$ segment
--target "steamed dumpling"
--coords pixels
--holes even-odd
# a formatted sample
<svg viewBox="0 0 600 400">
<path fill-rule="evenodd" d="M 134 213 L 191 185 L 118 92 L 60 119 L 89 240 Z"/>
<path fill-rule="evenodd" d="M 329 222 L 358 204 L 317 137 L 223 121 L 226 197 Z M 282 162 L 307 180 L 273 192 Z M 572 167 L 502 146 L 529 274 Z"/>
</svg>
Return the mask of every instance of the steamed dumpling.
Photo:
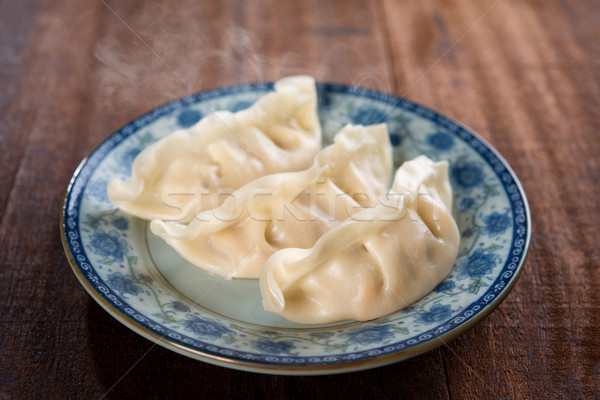
<svg viewBox="0 0 600 400">
<path fill-rule="evenodd" d="M 452 194 L 448 179 L 447 162 L 434 162 L 423 155 L 402 165 L 397 171 L 391 191 L 381 204 L 356 213 L 343 223 L 323 235 L 311 249 L 282 249 L 266 260 L 260 279 L 260 286 L 265 310 L 279 314 L 291 321 L 310 324 L 331 322 L 350 319 L 362 321 L 381 317 L 410 305 L 434 289 L 449 273 L 457 255 L 460 237 L 457 226 L 451 214 Z"/>
<path fill-rule="evenodd" d="M 192 263 L 210 272 L 229 278 L 258 278 L 265 261 L 274 252 L 287 247 L 309 248 L 325 233 L 359 210 L 377 205 L 379 197 L 385 196 L 392 168 L 391 147 L 386 125 L 376 125 L 368 127 L 348 125 L 335 136 L 333 144 L 319 152 L 313 165 L 305 171 L 274 174 L 256 179 L 232 194 L 220 207 L 200 213 L 187 225 L 154 220 L 151 224 L 152 232 L 166 240 L 178 253 Z"/>
<path fill-rule="evenodd" d="M 220 111 L 207 116 L 190 128 L 176 131 L 150 146 L 137 156 L 133 163 L 131 181 L 127 183 L 117 179 L 110 182 L 107 190 L 109 199 L 125 212 L 146 219 L 158 219 L 188 222 L 201 210 L 217 207 L 224 198 L 223 194 L 231 192 L 257 177 L 277 172 L 302 170 L 310 166 L 321 147 L 321 129 L 317 114 L 317 97 L 314 79 L 305 75 L 279 80 L 275 85 L 275 91 L 265 95 L 249 108 L 235 113 Z"/>
</svg>

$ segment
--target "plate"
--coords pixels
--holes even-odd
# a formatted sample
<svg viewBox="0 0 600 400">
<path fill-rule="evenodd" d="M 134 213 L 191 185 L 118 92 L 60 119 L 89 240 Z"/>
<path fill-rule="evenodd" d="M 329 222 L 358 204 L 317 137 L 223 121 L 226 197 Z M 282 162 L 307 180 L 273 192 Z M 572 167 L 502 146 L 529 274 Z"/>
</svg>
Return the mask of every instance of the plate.
<svg viewBox="0 0 600 400">
<path fill-rule="evenodd" d="M 272 82 L 231 87 L 200 93 L 162 106 L 136 119 L 107 138 L 78 167 L 68 188 L 61 216 L 61 233 L 66 255 L 76 276 L 92 297 L 116 319 L 148 339 L 174 351 L 206 362 L 242 370 L 278 374 L 315 375 L 361 370 L 400 361 L 430 350 L 448 342 L 483 319 L 502 301 L 514 285 L 522 269 L 530 242 L 531 222 L 527 201 L 522 188 L 511 168 L 492 147 L 470 130 L 434 111 L 400 98 L 368 90 L 340 85 L 318 84 L 319 111 L 326 146 L 334 135 L 345 123 L 366 124 L 384 122 L 388 124 L 396 168 L 404 161 L 424 153 L 434 160 L 448 160 L 454 195 L 453 212 L 461 233 L 459 254 L 449 276 L 431 293 L 410 307 L 382 318 L 366 322 L 347 321 L 319 326 L 294 324 L 263 310 L 257 280 L 224 280 L 193 267 L 149 231 L 148 223 L 122 213 L 111 204 L 106 195 L 106 185 L 113 178 L 129 179 L 133 159 L 142 149 L 176 129 L 189 127 L 211 110 L 241 110 L 274 88 Z"/>
</svg>

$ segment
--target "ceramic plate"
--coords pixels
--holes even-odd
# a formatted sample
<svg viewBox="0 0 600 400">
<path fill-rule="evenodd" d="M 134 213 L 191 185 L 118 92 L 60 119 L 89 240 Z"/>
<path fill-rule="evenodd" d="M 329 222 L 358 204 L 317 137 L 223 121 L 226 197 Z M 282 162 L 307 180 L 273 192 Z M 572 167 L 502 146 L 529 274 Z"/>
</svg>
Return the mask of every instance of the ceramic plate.
<svg viewBox="0 0 600 400">
<path fill-rule="evenodd" d="M 454 214 L 461 233 L 460 251 L 450 275 L 434 291 L 409 308 L 370 322 L 345 322 L 316 326 L 294 324 L 263 310 L 257 280 L 222 280 L 188 264 L 160 239 L 149 231 L 148 223 L 122 213 L 111 204 L 106 195 L 107 182 L 114 178 L 128 179 L 133 159 L 142 149 L 178 128 L 190 127 L 210 110 L 226 109 L 236 111 L 248 106 L 274 87 L 271 83 L 230 87 L 197 94 L 163 106 L 133 121 L 109 137 L 81 163 L 70 183 L 64 203 L 61 222 L 62 237 L 68 259 L 77 277 L 94 299 L 119 321 L 143 336 L 163 346 L 196 359 L 237 369 L 278 374 L 324 374 L 366 369 L 406 359 L 444 344 L 481 320 L 499 304 L 515 284 L 523 265 L 530 241 L 531 225 L 527 201 L 518 180 L 508 165 L 494 149 L 474 133 L 440 114 L 405 100 L 372 91 L 337 85 L 319 84 L 319 114 L 323 127 L 324 145 L 330 143 L 334 134 L 346 123 L 365 124 L 387 122 L 394 151 L 395 166 L 420 154 L 450 162 L 450 177 L 454 192 Z"/>
</svg>

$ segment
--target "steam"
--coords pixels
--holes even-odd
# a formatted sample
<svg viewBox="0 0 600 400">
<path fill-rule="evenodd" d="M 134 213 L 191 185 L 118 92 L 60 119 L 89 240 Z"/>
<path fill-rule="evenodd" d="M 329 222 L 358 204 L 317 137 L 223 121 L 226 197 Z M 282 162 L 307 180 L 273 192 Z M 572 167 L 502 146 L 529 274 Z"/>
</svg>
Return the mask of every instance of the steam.
<svg viewBox="0 0 600 400">
<path fill-rule="evenodd" d="M 107 32 L 94 48 L 94 53 L 100 64 L 97 70 L 101 91 L 107 103 L 114 107 L 139 103 L 141 97 L 158 104 L 204 90 L 234 84 L 276 80 L 286 76 L 301 74 L 313 75 L 318 81 L 341 83 L 384 91 L 392 91 L 388 84 L 390 71 L 379 65 L 379 70 L 360 49 L 369 51 L 368 37 L 360 30 L 352 31 L 341 40 L 335 31 L 314 29 L 299 30 L 291 28 L 283 32 L 272 32 L 262 25 L 254 30 L 243 28 L 244 22 L 232 7 L 224 10 L 215 10 L 217 3 L 190 2 L 184 6 L 169 8 L 159 4 L 149 4 L 135 13 L 120 11 L 120 7 L 113 9 L 127 25 L 107 11 L 105 27 Z M 211 13 L 232 16 L 225 25 L 201 24 L 194 18 L 203 14 L 203 20 L 210 20 Z"/>
</svg>

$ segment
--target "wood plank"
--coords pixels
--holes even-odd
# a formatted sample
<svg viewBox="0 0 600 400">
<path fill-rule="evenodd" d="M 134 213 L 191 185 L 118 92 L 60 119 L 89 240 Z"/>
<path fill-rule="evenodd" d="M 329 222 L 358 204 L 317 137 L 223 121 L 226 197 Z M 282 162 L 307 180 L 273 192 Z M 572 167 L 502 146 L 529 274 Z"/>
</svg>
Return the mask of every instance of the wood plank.
<svg viewBox="0 0 600 400">
<path fill-rule="evenodd" d="M 32 99 L 21 96 L 23 88 L 32 78 L 25 67 L 34 55 L 29 24 L 38 12 L 39 6 L 37 1 L 24 1 L 22 2 L 4 2 L 0 4 L 0 58 L 0 110 L 2 110 L 2 124 L 0 124 L 0 153 L 3 161 L 0 170 L 0 222 L 14 182 L 14 178 L 28 137 L 35 114 L 32 104 Z"/>
<path fill-rule="evenodd" d="M 95 87 L 100 97 L 109 98 L 116 107 L 105 106 L 102 100 L 90 119 L 105 126 L 106 115 L 112 115 L 111 120 L 124 120 L 154 106 L 144 94 L 152 92 L 151 100 L 160 103 L 189 94 L 185 91 L 196 91 L 235 83 L 274 80 L 290 74 L 308 73 L 323 81 L 340 82 L 387 91 L 393 91 L 381 28 L 377 23 L 377 9 L 369 8 L 361 15 L 350 11 L 359 7 L 359 3 L 310 1 L 300 3 L 270 2 L 264 12 L 240 3 L 226 2 L 203 7 L 197 11 L 189 4 L 177 10 L 161 10 L 159 25 L 161 33 L 151 46 L 164 62 L 156 62 L 156 56 L 148 48 L 128 38 L 134 31 L 148 44 L 156 31 L 156 25 L 149 27 L 144 22 L 153 19 L 157 12 L 152 6 L 134 12 L 118 2 L 109 4 L 131 29 L 116 23 L 108 26 L 99 41 L 104 46 L 95 52 L 101 63 L 97 68 L 100 78 Z M 227 387 L 227 395 L 245 397 L 261 394 L 295 398 L 302 398 L 319 393 L 334 396 L 356 396 L 356 388 L 351 385 L 354 375 L 314 378 L 299 378 L 253 375 L 224 369 L 188 360 L 156 347 L 110 392 L 116 398 L 145 391 L 142 377 L 149 374 L 163 381 L 172 390 L 178 390 L 167 383 L 176 376 L 152 371 L 158 356 L 167 367 L 185 364 L 188 368 L 176 368 L 177 374 L 191 373 L 185 380 L 200 382 L 199 389 L 214 388 L 214 396 Z M 367 381 L 360 393 L 379 392 L 385 399 L 390 391 L 413 396 L 426 390 L 439 398 L 447 397 L 440 353 L 435 352 L 424 358 L 361 374 Z M 183 60 L 177 56 L 183 51 L 178 46 L 190 46 L 179 37 L 181 24 L 188 26 L 193 22 L 192 35 L 201 38 Z M 109 389 L 137 359 L 132 356 L 112 370 L 103 385 Z M 126 343 L 134 342 L 144 349 L 151 347 L 146 341 L 130 334 Z M 426 372 L 416 377 L 407 373 L 416 365 Z M 102 91 L 110 82 L 116 82 L 114 92 Z M 168 50 L 158 53 L 164 40 L 171 44 Z M 242 380 L 245 385 L 235 386 L 229 382 Z M 165 85 L 159 90 L 153 86 L 156 81 Z M 133 77 L 133 83 L 116 74 Z M 389 375 L 400 376 L 392 381 L 384 378 Z M 93 131 L 93 137 L 101 137 L 102 133 Z M 121 63 L 111 62 L 113 54 Z M 124 345 L 112 341 L 112 347 Z M 105 365 L 110 362 L 103 353 Z M 133 60 L 122 57 L 128 53 Z"/>
<path fill-rule="evenodd" d="M 367 398 L 600 398 L 600 248 L 596 245 L 600 220 L 599 156 L 600 50 L 600 12 L 593 2 L 492 0 L 452 2 L 425 0 L 421 2 L 312 0 L 282 3 L 274 0 L 202 2 L 149 0 L 144 2 L 27 0 L 0 3 L 0 154 L 0 308 L 0 398 L 140 398 L 194 397 Z M 476 327 L 443 348 L 404 362 L 368 371 L 317 377 L 285 377 L 254 374 L 208 365 L 156 346 L 115 321 L 82 289 L 66 263 L 58 235 L 58 214 L 67 184 L 79 161 L 111 132 L 154 107 L 194 92 L 239 83 L 273 80 L 296 73 L 312 74 L 320 80 L 356 85 L 402 95 L 466 123 L 491 142 L 513 166 L 529 195 L 534 227 L 533 247 L 521 279 L 503 304 Z"/>
<path fill-rule="evenodd" d="M 447 397 L 444 386 L 436 385 L 443 362 L 438 351 L 397 364 L 367 371 L 336 375 L 309 377 L 254 374 L 211 365 L 180 356 L 159 346 L 153 348 L 144 356 L 151 347 L 149 342 L 114 321 L 90 299 L 88 306 L 89 325 L 87 329 L 95 334 L 89 341 L 89 352 L 100 373 L 101 387 L 106 391 L 119 380 L 124 377 L 109 393 L 107 397 L 116 399 L 146 397 L 160 399 L 167 397 L 176 398 L 187 396 L 206 398 L 277 398 L 296 399 L 319 398 L 380 398 L 385 399 L 408 398 L 419 398 L 425 392 L 428 398 L 442 399 Z M 138 364 L 128 374 L 124 373 L 139 360 Z M 121 358 L 115 360 L 115 354 L 122 354 Z"/>
<path fill-rule="evenodd" d="M 84 292 L 72 290 L 78 284 L 66 265 L 58 234 L 58 215 L 69 178 L 78 161 L 72 157 L 80 143 L 78 130 L 89 109 L 86 99 L 85 81 L 89 74 L 83 57 L 89 57 L 95 26 L 93 19 L 83 25 L 77 23 L 77 19 L 91 8 L 88 4 L 68 4 L 58 1 L 46 1 L 38 11 L 34 6 L 25 12 L 27 16 L 25 26 L 31 24 L 30 43 L 19 73 L 18 85 L 11 97 L 17 107 L 17 122 L 23 124 L 27 132 L 10 133 L 3 165 L 11 169 L 7 172 L 13 181 L 0 227 L 0 241 L 3 246 L 0 258 L 0 305 L 4 311 L 1 316 L 0 333 L 1 375 L 0 394 L 12 397 L 20 393 L 36 393 L 45 398 L 47 378 L 60 383 L 62 371 L 55 370 L 56 363 L 71 359 L 75 354 L 67 354 L 71 344 L 63 339 L 69 337 L 75 342 L 83 340 L 80 330 L 73 330 L 69 320 L 85 320 L 85 314 L 76 312 L 78 306 L 87 296 Z M 77 386 L 76 381 L 68 385 L 73 394 Z"/>
<path fill-rule="evenodd" d="M 587 48 L 582 48 L 573 32 L 581 32 L 580 23 L 591 27 L 592 20 L 582 14 L 571 20 L 557 4 L 502 1 L 443 59 L 439 60 L 439 47 L 457 40 L 495 3 L 450 4 L 439 2 L 426 2 L 415 20 L 410 28 L 420 24 L 419 33 L 425 36 L 422 53 L 405 51 L 411 41 L 390 24 L 394 60 L 405 69 L 396 76 L 400 87 L 406 87 L 430 65 L 437 64 L 409 95 L 472 126 L 503 153 L 516 171 L 530 196 L 534 227 L 534 244 L 523 277 L 501 307 L 472 332 L 458 339 L 444 351 L 451 397 L 472 398 L 518 398 L 551 397 L 558 393 L 567 393 L 574 398 L 584 398 L 598 392 L 598 320 L 598 270 L 594 267 L 600 260 L 593 232 L 597 227 L 599 211 L 598 206 L 597 166 L 600 141 L 590 139 L 590 132 L 597 131 L 598 80 L 591 62 L 586 61 Z M 412 23 L 401 18 L 408 13 L 393 2 L 385 2 L 388 20 L 400 20 L 396 27 Z M 539 179 L 547 173 L 555 179 Z M 581 346 L 582 341 L 596 346 Z M 562 321 L 559 326 L 549 321 Z"/>
<path fill-rule="evenodd" d="M 142 392 L 153 399 L 185 393 L 191 388 L 200 394 L 250 396 L 256 393 L 289 397 L 323 394 L 352 396 L 358 393 L 352 384 L 356 374 L 311 379 L 248 374 L 201 363 L 155 346 L 121 325 L 101 310 L 77 283 L 65 261 L 55 225 L 38 222 L 56 218 L 66 185 L 79 160 L 113 131 L 136 116 L 166 102 L 202 90 L 236 83 L 270 80 L 297 73 L 310 73 L 323 80 L 355 84 L 387 91 L 393 90 L 381 29 L 376 20 L 377 11 L 372 4 L 361 15 L 350 11 L 363 4 L 342 2 L 270 3 L 266 10 L 234 2 L 201 3 L 190 1 L 171 8 L 154 1 L 140 4 L 116 2 L 85 4 L 47 0 L 30 30 L 35 47 L 25 73 L 32 83 L 20 89 L 16 96 L 35 100 L 36 112 L 30 128 L 30 137 L 21 155 L 15 155 L 19 166 L 7 175 L 16 179 L 0 229 L 0 238 L 7 247 L 1 258 L 0 281 L 11 283 L 2 287 L 2 304 L 8 311 L 2 315 L 2 337 L 10 338 L 1 342 L 2 370 L 11 369 L 11 373 L 3 376 L 2 393 L 26 398 L 49 397 L 65 398 L 78 397 L 82 392 L 97 398 L 109 391 L 107 398 L 139 397 Z M 408 362 L 360 374 L 365 383 L 358 394 L 375 393 L 384 398 L 389 396 L 389 391 L 410 393 L 427 390 L 439 398 L 447 397 L 440 352 L 435 352 Z M 408 373 L 415 368 L 428 371 L 416 377 Z M 398 374 L 403 378 L 391 380 L 385 377 Z M 23 209 L 30 210 L 27 220 L 23 218 Z M 89 312 L 79 312 L 86 303 Z"/>
</svg>

